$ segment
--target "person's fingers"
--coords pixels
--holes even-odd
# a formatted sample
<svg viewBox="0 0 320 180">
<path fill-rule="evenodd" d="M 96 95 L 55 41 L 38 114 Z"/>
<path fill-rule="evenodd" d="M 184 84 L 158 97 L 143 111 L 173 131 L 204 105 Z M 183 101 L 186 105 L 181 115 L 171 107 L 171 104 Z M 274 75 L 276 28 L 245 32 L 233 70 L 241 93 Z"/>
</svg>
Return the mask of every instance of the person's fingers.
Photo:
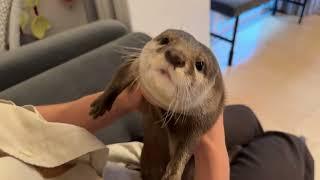
<svg viewBox="0 0 320 180">
<path fill-rule="evenodd" d="M 143 97 L 141 92 L 139 88 L 135 87 L 133 89 L 127 88 L 120 93 L 116 100 L 119 104 L 119 106 L 122 106 L 118 108 L 124 109 L 127 111 L 135 111 L 139 109 Z"/>
<path fill-rule="evenodd" d="M 141 90 L 139 87 L 135 87 L 137 88 L 134 88 L 131 94 L 131 95 L 133 99 L 134 103 L 135 107 L 134 105 L 134 110 L 139 110 L 141 107 L 142 99 L 144 98 Z"/>
</svg>

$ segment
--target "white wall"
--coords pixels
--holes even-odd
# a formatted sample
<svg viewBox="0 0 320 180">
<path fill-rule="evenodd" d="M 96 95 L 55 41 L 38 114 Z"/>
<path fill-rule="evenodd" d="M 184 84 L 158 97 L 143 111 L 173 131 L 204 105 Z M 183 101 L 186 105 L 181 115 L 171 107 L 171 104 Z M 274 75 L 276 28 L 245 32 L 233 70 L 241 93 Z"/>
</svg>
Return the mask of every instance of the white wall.
<svg viewBox="0 0 320 180">
<path fill-rule="evenodd" d="M 123 2 L 126 2 L 126 7 L 129 14 L 127 18 L 130 22 L 130 24 L 132 31 L 139 31 L 147 33 L 151 35 L 151 36 L 155 36 L 161 32 L 169 28 L 176 28 L 184 30 L 192 34 L 201 42 L 208 46 L 210 41 L 210 0 L 114 0 L 114 3 L 117 9 L 117 3 L 121 4 L 122 12 L 124 9 Z"/>
<path fill-rule="evenodd" d="M 147 33 L 152 36 L 156 36 L 163 31 L 169 28 L 176 28 L 185 30 L 195 36 L 200 41 L 209 47 L 210 37 L 209 33 L 210 27 L 210 0 L 95 0 L 98 6 L 97 8 L 99 17 L 102 19 L 106 19 L 113 18 L 113 13 L 117 16 L 115 17 L 131 27 L 131 31 L 139 31 Z M 85 8 L 82 0 L 74 0 L 74 6 L 70 9 L 63 5 L 62 0 L 40 0 L 40 14 L 48 18 L 54 27 L 49 31 L 49 35 L 54 34 L 84 24 L 88 23 L 85 12 Z M 110 6 L 115 5 L 115 12 L 111 12 Z"/>
<path fill-rule="evenodd" d="M 74 0 L 74 4 L 73 4 L 72 8 L 70 8 L 66 6 L 62 2 L 62 0 L 41 0 L 39 6 L 39 13 L 49 19 L 50 23 L 52 24 L 52 28 L 48 33 L 48 35 L 50 35 L 58 33 L 87 23 L 87 19 L 84 6 L 81 0 Z"/>
</svg>

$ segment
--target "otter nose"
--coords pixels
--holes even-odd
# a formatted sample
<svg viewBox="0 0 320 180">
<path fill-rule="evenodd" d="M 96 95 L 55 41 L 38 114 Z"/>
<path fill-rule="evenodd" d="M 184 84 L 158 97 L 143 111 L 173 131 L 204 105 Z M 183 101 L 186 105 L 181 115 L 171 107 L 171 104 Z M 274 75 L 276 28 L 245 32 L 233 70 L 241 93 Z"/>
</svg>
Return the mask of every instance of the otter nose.
<svg viewBox="0 0 320 180">
<path fill-rule="evenodd" d="M 172 49 L 168 49 L 170 50 L 165 51 L 165 57 L 166 61 L 173 65 L 175 67 L 173 68 L 179 67 L 183 67 L 185 66 L 185 62 L 181 57 L 180 53 L 177 51 Z"/>
</svg>

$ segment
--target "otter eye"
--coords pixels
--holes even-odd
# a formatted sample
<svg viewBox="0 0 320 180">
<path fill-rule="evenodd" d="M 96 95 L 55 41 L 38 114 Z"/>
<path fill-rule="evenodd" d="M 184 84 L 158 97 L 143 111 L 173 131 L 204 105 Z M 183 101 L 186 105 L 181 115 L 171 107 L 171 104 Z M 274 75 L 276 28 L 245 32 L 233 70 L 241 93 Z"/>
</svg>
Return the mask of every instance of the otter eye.
<svg viewBox="0 0 320 180">
<path fill-rule="evenodd" d="M 205 65 L 203 61 L 197 61 L 195 64 L 195 66 L 198 71 L 202 71 L 204 67 L 204 65 Z"/>
<path fill-rule="evenodd" d="M 165 45 L 169 44 L 169 38 L 165 37 L 164 37 L 160 39 L 159 42 L 160 45 Z"/>
</svg>

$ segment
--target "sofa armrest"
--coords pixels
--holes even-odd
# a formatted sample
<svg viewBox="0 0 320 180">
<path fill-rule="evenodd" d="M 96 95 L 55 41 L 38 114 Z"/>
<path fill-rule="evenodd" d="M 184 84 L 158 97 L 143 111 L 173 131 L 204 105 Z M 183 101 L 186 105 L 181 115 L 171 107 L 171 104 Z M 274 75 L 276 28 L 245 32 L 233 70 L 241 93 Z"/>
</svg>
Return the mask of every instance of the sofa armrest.
<svg viewBox="0 0 320 180">
<path fill-rule="evenodd" d="M 46 39 L 29 44 L 15 50 L 0 55 L 0 91 L 8 88 L 16 84 L 32 77 L 51 68 L 63 63 L 100 46 L 118 38 L 127 33 L 126 27 L 118 21 L 109 20 L 107 21 L 99 21 L 92 23 L 46 38 Z"/>
</svg>

